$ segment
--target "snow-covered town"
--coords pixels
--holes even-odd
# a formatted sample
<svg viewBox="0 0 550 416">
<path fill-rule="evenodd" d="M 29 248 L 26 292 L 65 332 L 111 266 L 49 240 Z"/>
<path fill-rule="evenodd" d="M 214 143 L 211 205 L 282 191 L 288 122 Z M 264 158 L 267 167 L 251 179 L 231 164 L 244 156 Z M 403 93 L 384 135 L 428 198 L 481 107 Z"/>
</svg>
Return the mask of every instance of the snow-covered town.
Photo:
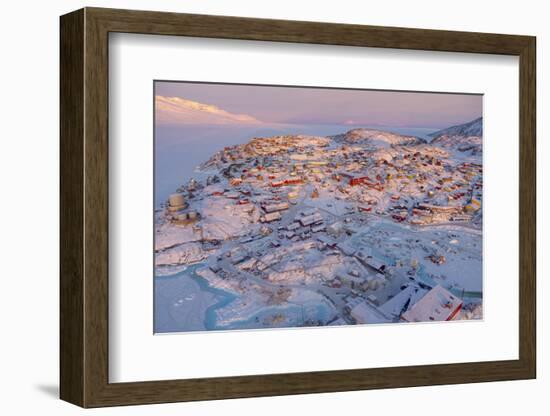
<svg viewBox="0 0 550 416">
<path fill-rule="evenodd" d="M 469 123 L 435 132 L 427 139 L 383 131 L 358 128 L 334 136 L 295 135 L 251 138 L 247 143 L 226 147 L 198 165 L 196 175 L 176 189 L 155 213 L 155 277 L 179 276 L 178 286 L 166 278 L 156 289 L 159 296 L 169 300 L 158 314 L 157 331 L 162 332 L 421 322 L 482 319 L 482 118 Z"/>
</svg>

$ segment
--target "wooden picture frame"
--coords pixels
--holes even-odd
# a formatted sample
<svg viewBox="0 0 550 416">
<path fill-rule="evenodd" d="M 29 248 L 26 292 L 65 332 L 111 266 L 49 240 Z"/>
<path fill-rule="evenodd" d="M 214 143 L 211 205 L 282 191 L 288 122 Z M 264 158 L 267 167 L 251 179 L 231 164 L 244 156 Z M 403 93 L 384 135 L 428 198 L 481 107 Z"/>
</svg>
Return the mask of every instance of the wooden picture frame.
<svg viewBox="0 0 550 416">
<path fill-rule="evenodd" d="M 61 87 L 60 96 L 61 169 L 60 174 L 61 197 L 60 290 L 60 395 L 62 399 L 83 407 L 93 407 L 327 392 L 536 378 L 536 294 L 535 283 L 536 223 L 535 132 L 536 126 L 535 65 L 536 41 L 534 37 L 524 36 L 337 24 L 93 8 L 86 8 L 62 16 L 60 22 L 61 37 L 60 42 Z M 515 360 L 298 373 L 126 383 L 110 383 L 108 377 L 108 222 L 108 35 L 113 32 L 356 46 L 472 53 L 513 55 L 519 57 L 520 182 L 519 325 L 519 359 Z"/>
</svg>

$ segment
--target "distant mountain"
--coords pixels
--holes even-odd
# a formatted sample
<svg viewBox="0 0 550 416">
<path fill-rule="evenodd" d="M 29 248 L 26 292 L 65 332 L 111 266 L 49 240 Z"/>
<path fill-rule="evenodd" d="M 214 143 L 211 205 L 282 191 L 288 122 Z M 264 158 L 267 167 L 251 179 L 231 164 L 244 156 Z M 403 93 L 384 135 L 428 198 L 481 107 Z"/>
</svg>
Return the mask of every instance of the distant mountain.
<svg viewBox="0 0 550 416">
<path fill-rule="evenodd" d="M 482 117 L 481 117 L 474 120 L 464 124 L 452 126 L 435 132 L 428 135 L 436 139 L 441 136 L 462 136 L 466 137 L 471 136 L 477 136 L 482 137 L 483 133 L 483 121 Z"/>
<path fill-rule="evenodd" d="M 473 155 L 478 155 L 482 153 L 483 121 L 481 117 L 479 118 L 467 123 L 450 127 L 430 134 L 433 139 L 430 144 L 449 149 L 453 149 L 463 153 L 468 152 Z"/>
<path fill-rule="evenodd" d="M 200 124 L 221 125 L 236 124 L 240 125 L 259 124 L 262 122 L 251 116 L 246 114 L 236 114 L 227 111 L 214 105 L 206 104 L 178 97 L 166 97 L 158 95 L 155 98 L 155 118 L 158 123 L 175 124 Z"/>
<path fill-rule="evenodd" d="M 394 133 L 371 129 L 359 128 L 348 131 L 347 133 L 334 136 L 331 137 L 338 141 L 349 144 L 359 143 L 366 144 L 371 144 L 376 147 L 381 148 L 387 148 L 398 145 L 415 145 L 428 143 L 425 140 L 415 136 L 406 136 Z"/>
</svg>

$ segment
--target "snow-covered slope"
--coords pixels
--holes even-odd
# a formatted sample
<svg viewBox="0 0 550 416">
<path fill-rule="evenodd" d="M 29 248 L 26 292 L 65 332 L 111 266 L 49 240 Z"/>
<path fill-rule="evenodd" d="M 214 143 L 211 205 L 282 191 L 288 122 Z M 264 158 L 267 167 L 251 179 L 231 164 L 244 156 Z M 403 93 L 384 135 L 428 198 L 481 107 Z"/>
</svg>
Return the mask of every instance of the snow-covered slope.
<svg viewBox="0 0 550 416">
<path fill-rule="evenodd" d="M 365 144 L 371 144 L 374 146 L 381 148 L 387 148 L 398 145 L 410 145 L 425 144 L 426 140 L 413 136 L 406 136 L 384 131 L 369 129 L 360 128 L 351 130 L 346 133 L 341 135 L 333 136 L 335 140 L 350 144 L 358 143 Z"/>
<path fill-rule="evenodd" d="M 155 98 L 155 103 L 156 109 L 155 113 L 156 121 L 160 123 L 173 124 L 207 124 L 222 125 L 237 124 L 241 125 L 256 124 L 262 123 L 252 116 L 245 114 L 239 114 L 231 113 L 223 109 L 216 106 L 185 99 L 180 97 L 166 97 L 158 95 Z"/>
<path fill-rule="evenodd" d="M 430 134 L 429 136 L 433 137 L 434 140 L 441 136 L 462 136 L 466 137 L 471 136 L 476 136 L 483 137 L 483 121 L 482 116 L 472 121 L 459 125 L 452 126 L 438 131 Z"/>
<path fill-rule="evenodd" d="M 481 154 L 482 150 L 482 137 L 478 136 L 449 136 L 445 135 L 439 137 L 431 142 L 432 146 L 433 145 L 439 146 L 446 149 L 452 149 L 456 150 L 460 152 L 467 152 L 471 151 L 471 155 Z"/>
<path fill-rule="evenodd" d="M 482 153 L 482 146 L 483 124 L 482 117 L 479 118 L 467 123 L 450 127 L 430 134 L 433 138 L 430 144 L 442 147 L 448 149 L 453 149 L 462 152 L 471 152 L 472 155 L 477 155 Z"/>
</svg>

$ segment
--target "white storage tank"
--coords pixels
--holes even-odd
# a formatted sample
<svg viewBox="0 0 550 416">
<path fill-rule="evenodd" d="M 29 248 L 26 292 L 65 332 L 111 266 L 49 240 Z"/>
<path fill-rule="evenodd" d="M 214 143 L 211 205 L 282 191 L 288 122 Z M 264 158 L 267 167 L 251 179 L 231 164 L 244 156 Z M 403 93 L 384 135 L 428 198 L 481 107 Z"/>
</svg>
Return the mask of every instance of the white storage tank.
<svg viewBox="0 0 550 416">
<path fill-rule="evenodd" d="M 185 199 L 182 193 L 174 193 L 169 196 L 169 204 L 172 206 L 183 206 L 185 203 Z"/>
<path fill-rule="evenodd" d="M 185 199 L 183 194 L 179 193 L 174 193 L 169 196 L 169 211 L 177 211 L 182 209 L 186 207 L 186 204 Z"/>
</svg>

